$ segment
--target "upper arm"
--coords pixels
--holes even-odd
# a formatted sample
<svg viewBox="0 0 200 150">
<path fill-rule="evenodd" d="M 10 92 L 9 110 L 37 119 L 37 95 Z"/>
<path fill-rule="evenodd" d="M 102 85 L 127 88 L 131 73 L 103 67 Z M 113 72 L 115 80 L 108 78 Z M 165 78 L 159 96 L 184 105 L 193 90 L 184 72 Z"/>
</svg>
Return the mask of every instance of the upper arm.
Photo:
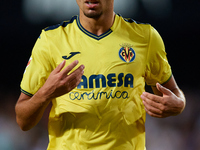
<svg viewBox="0 0 200 150">
<path fill-rule="evenodd" d="M 150 33 L 149 45 L 148 50 L 145 74 L 145 82 L 148 84 L 146 85 L 155 86 L 157 82 L 161 84 L 163 84 L 171 77 L 172 73 L 171 67 L 168 61 L 167 57 L 167 53 L 166 53 L 164 44 L 162 39 L 159 33 L 153 28 L 151 28 Z"/>
</svg>

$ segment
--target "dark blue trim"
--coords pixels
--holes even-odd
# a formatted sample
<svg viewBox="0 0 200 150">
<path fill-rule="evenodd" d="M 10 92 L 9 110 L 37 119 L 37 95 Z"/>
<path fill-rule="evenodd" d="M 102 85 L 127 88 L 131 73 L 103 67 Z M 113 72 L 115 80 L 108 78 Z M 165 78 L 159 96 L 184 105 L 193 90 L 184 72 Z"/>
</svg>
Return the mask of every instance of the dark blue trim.
<svg viewBox="0 0 200 150">
<path fill-rule="evenodd" d="M 150 23 L 142 23 L 134 20 L 130 18 L 123 18 L 126 22 L 133 23 L 133 22 L 137 24 L 147 24 L 148 25 Z"/>
<path fill-rule="evenodd" d="M 61 25 L 59 24 L 55 25 L 53 25 L 48 27 L 44 29 L 46 31 L 53 30 L 59 27 Z"/>
<path fill-rule="evenodd" d="M 172 77 L 173 75 L 171 72 L 170 78 L 169 76 L 168 80 L 161 84 L 162 85 L 166 84 Z M 157 87 L 155 86 L 157 85 L 153 86 L 151 87 Z"/>
<path fill-rule="evenodd" d="M 82 26 L 80 22 L 79 17 L 77 17 L 77 24 L 80 30 L 84 33 L 92 38 L 97 39 L 95 40 L 100 40 L 105 37 L 112 33 L 113 31 L 110 29 L 106 32 L 100 35 L 99 36 L 88 31 Z"/>
<path fill-rule="evenodd" d="M 69 21 L 64 21 L 60 24 L 50 26 L 44 29 L 46 31 L 57 29 L 58 27 L 63 26 L 61 27 L 66 27 L 68 24 L 73 23 L 74 20 L 76 20 L 77 16 L 72 17 Z"/>
<path fill-rule="evenodd" d="M 173 75 L 172 73 L 168 80 L 163 83 L 162 84 L 162 85 L 166 84 L 172 77 Z"/>
<path fill-rule="evenodd" d="M 25 94 L 26 95 L 30 96 L 31 97 L 34 95 L 30 93 L 22 89 L 21 88 L 21 92 Z"/>
<path fill-rule="evenodd" d="M 62 27 L 65 27 L 69 24 L 73 23 L 74 20 L 76 20 L 77 16 L 73 16 L 69 21 L 63 21 L 61 24 Z"/>
<path fill-rule="evenodd" d="M 135 19 L 129 18 L 124 18 L 119 14 L 117 14 L 118 16 L 123 18 L 126 22 L 133 23 L 133 22 L 139 24 L 150 24 L 148 23 L 143 23 L 133 20 Z"/>
</svg>

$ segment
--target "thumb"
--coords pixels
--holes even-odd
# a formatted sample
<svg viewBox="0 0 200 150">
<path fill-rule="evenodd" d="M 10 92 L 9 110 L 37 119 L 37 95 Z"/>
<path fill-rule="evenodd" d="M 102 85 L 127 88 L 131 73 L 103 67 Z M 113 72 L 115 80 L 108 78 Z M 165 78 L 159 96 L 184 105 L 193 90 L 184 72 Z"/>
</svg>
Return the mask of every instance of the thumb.
<svg viewBox="0 0 200 150">
<path fill-rule="evenodd" d="M 171 91 L 165 87 L 158 83 L 157 82 L 156 86 L 159 91 L 164 95 L 171 95 Z"/>
</svg>

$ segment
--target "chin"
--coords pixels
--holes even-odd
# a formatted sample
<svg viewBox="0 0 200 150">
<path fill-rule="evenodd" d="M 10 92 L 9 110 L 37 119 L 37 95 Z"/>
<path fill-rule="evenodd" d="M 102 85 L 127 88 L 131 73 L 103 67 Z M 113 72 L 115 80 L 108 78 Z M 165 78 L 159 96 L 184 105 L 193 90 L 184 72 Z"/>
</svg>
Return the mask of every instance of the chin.
<svg viewBox="0 0 200 150">
<path fill-rule="evenodd" d="M 100 18 L 102 14 L 103 13 L 94 12 L 90 12 L 88 13 L 84 13 L 85 16 L 89 18 Z"/>
</svg>

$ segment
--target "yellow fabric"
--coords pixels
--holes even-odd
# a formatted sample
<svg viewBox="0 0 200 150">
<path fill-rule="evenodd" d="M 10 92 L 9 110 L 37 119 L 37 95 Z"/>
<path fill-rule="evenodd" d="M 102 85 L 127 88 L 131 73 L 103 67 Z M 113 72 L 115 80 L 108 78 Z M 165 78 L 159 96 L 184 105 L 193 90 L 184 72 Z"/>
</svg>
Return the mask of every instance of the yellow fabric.
<svg viewBox="0 0 200 150">
<path fill-rule="evenodd" d="M 90 33 L 81 26 L 78 16 L 73 17 L 69 22 L 65 22 L 60 25 L 50 27 L 43 30 L 33 49 L 31 60 L 25 71 L 21 86 L 22 92 L 28 95 L 34 95 L 45 82 L 52 70 L 66 58 L 66 66 L 75 60 L 79 60 L 80 64 L 84 64 L 85 68 L 81 83 L 73 90 L 69 93 L 53 100 L 53 104 L 49 118 L 49 143 L 48 150 L 83 150 L 87 149 L 92 150 L 138 150 L 145 149 L 145 110 L 140 96 L 144 91 L 145 83 L 155 86 L 156 82 L 164 83 L 171 77 L 171 70 L 167 60 L 163 42 L 157 31 L 150 24 L 139 24 L 130 19 L 126 20 L 120 16 L 116 15 L 114 24 L 108 32 L 100 36 Z"/>
</svg>

